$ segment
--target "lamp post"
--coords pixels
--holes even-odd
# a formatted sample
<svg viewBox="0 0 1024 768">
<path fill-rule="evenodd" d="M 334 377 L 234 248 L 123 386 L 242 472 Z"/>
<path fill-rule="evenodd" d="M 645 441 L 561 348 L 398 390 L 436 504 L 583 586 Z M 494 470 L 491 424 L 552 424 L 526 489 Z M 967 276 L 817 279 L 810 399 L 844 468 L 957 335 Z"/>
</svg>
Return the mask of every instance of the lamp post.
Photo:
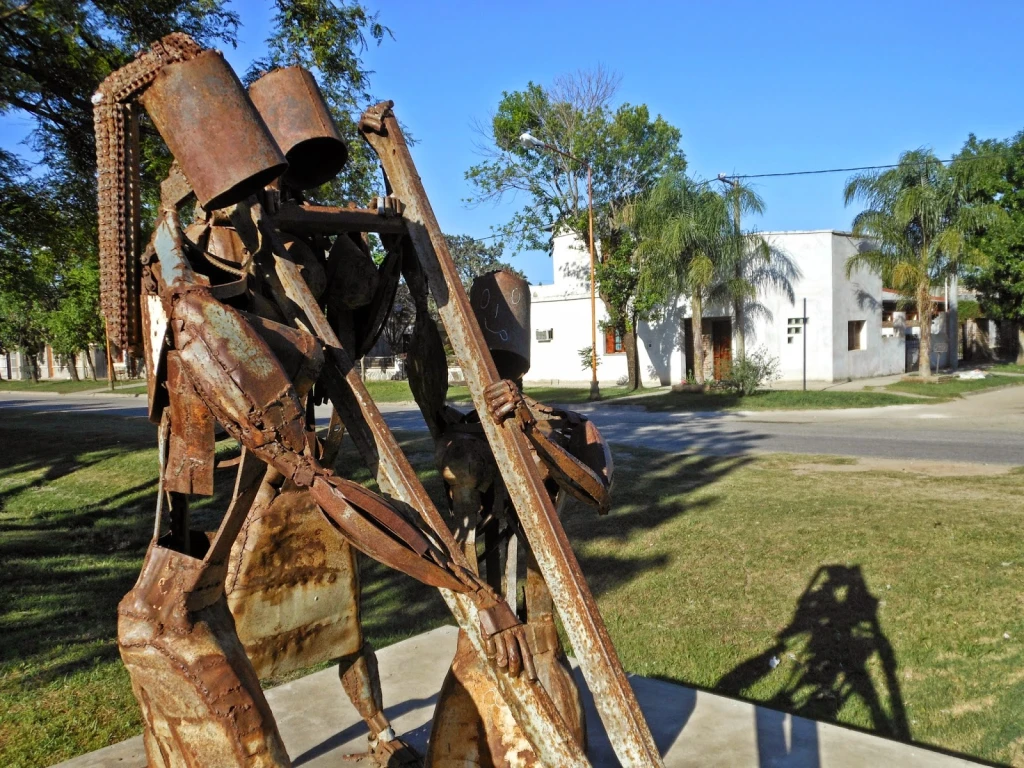
<svg viewBox="0 0 1024 768">
<path fill-rule="evenodd" d="M 557 148 L 534 137 L 528 132 L 524 132 L 520 137 L 520 144 L 527 149 L 543 149 L 554 152 L 581 164 L 587 168 L 587 184 L 589 235 L 590 276 L 591 330 L 592 340 L 591 353 L 591 369 L 592 375 L 589 400 L 596 401 L 601 399 L 597 374 L 597 343 L 595 255 L 592 182 L 591 166 L 589 162 Z"/>
</svg>

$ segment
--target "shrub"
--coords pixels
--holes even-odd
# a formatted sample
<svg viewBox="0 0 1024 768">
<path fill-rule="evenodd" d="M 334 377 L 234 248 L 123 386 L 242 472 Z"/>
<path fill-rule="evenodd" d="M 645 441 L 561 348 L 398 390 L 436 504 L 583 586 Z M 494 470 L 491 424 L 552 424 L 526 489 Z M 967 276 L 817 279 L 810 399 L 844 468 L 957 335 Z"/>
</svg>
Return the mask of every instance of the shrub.
<svg viewBox="0 0 1024 768">
<path fill-rule="evenodd" d="M 766 348 L 762 347 L 732 363 L 729 371 L 722 382 L 727 388 L 742 396 L 754 393 L 759 387 L 768 382 L 776 380 L 780 377 L 778 358 L 770 356 Z"/>
</svg>

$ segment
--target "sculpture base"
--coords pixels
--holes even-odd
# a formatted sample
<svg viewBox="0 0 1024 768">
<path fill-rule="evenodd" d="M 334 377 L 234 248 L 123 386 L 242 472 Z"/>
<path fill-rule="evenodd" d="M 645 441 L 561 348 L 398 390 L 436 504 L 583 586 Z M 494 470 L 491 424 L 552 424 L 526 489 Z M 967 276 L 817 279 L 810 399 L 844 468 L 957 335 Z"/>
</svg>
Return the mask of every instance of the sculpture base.
<svg viewBox="0 0 1024 768">
<path fill-rule="evenodd" d="M 784 764 L 790 768 L 859 768 L 866 765 L 897 765 L 911 768 L 966 768 L 977 763 L 835 726 L 806 720 L 713 694 L 642 677 L 630 678 L 656 741 L 665 756 L 665 768 L 689 766 L 743 768 Z M 334 666 L 267 691 L 267 698 L 294 766 L 305 768 L 338 768 L 340 756 L 366 750 L 366 729 L 342 691 Z M 455 651 L 457 629 L 445 626 L 377 651 L 386 710 L 397 732 L 424 754 L 436 697 Z M 60 764 L 57 768 L 144 768 L 146 761 L 140 736 Z M 590 698 L 581 682 L 589 729 L 590 759 L 595 768 L 617 765 Z M 346 767 L 371 764 L 345 762 Z"/>
</svg>

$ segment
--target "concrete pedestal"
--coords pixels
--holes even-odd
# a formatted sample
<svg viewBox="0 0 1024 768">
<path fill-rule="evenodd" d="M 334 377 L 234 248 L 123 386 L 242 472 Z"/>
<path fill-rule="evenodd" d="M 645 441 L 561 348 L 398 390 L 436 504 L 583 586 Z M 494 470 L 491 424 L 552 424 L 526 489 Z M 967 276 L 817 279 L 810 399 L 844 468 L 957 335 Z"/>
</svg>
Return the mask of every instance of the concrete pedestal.
<svg viewBox="0 0 1024 768">
<path fill-rule="evenodd" d="M 965 768 L 978 763 L 836 726 L 803 719 L 735 700 L 660 681 L 635 676 L 630 679 L 658 745 L 665 757 L 666 768 L 860 768 L 866 766 L 900 766 L 904 768 Z M 267 691 L 267 696 L 295 768 L 338 768 L 341 756 L 366 750 L 366 728 L 341 690 L 336 668 L 331 668 Z M 457 630 L 452 627 L 443 627 L 378 651 L 378 657 L 386 710 L 395 727 L 416 748 L 424 752 L 438 692 L 454 653 Z M 141 736 L 62 763 L 56 768 L 145 768 L 146 762 Z M 592 765 L 598 767 L 618 765 L 584 686 Z M 363 763 L 345 762 L 353 767 Z"/>
</svg>

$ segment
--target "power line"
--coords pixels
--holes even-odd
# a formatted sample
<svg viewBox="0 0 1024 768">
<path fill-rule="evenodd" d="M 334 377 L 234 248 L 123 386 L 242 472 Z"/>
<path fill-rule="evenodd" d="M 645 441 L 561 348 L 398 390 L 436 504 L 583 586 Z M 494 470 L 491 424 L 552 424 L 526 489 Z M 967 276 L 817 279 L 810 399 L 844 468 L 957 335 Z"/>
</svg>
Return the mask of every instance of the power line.
<svg viewBox="0 0 1024 768">
<path fill-rule="evenodd" d="M 878 165 L 838 168 L 752 174 L 724 174 L 699 182 L 699 185 L 709 184 L 715 181 L 727 181 L 732 180 L 788 177 L 877 170 L 886 170 L 896 168 L 908 163 L 895 163 Z M 974 155 L 960 159 L 961 162 L 985 159 L 999 156 L 995 153 Z M 482 237 L 470 239 L 476 242 L 480 242 L 506 236 L 503 234 L 494 234 Z M 957 158 L 937 160 L 944 165 L 954 162 Z M 927 159 L 911 164 L 926 165 L 935 161 Z"/>
<path fill-rule="evenodd" d="M 723 175 L 727 179 L 742 179 L 765 178 L 783 177 L 840 173 L 870 170 L 885 170 L 899 167 L 908 163 L 891 164 L 853 167 L 795 171 L 770 173 Z M 998 156 L 993 153 L 985 155 L 975 155 L 960 159 L 963 161 L 985 159 Z M 937 161 L 941 164 L 948 164 L 954 162 L 957 158 L 950 158 Z M 915 164 L 921 165 L 930 164 L 932 160 L 928 159 L 919 161 Z"/>
</svg>

